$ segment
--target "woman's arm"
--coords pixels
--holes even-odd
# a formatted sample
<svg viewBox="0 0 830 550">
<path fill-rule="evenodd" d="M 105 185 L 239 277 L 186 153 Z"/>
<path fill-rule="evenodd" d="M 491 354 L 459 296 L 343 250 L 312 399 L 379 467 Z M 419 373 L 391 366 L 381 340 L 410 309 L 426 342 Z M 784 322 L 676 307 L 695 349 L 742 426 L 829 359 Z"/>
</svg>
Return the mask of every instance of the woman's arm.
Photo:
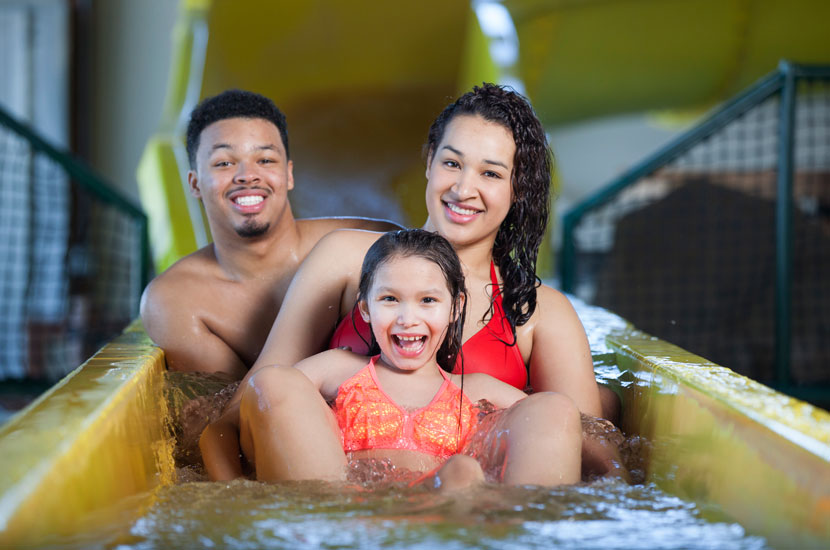
<svg viewBox="0 0 830 550">
<path fill-rule="evenodd" d="M 591 352 L 585 331 L 571 304 L 564 295 L 546 286 L 538 288 L 537 318 L 533 330 L 533 343 L 530 362 L 530 383 L 535 391 L 552 391 L 565 394 L 573 400 L 583 415 L 583 424 L 596 422 L 590 418 L 603 416 L 599 390 L 594 373 Z M 584 476 L 603 475 L 618 476 L 628 479 L 628 474 L 623 466 L 618 447 L 607 438 L 583 431 L 582 466 Z"/>
<path fill-rule="evenodd" d="M 368 248 L 380 237 L 381 233 L 350 230 L 339 230 L 329 234 L 319 241 L 303 262 L 294 277 L 261 353 L 250 371 L 253 372 L 264 365 L 276 364 L 293 365 L 314 354 L 325 350 L 336 323 L 353 307 L 363 259 Z"/>
<path fill-rule="evenodd" d="M 534 391 L 551 391 L 565 394 L 573 400 L 582 413 L 594 416 L 601 416 L 599 392 L 595 377 L 590 349 L 585 331 L 576 313 L 567 298 L 558 291 L 543 285 L 537 290 L 537 308 L 532 319 L 532 348 L 530 358 L 530 384 Z"/>
<path fill-rule="evenodd" d="M 242 385 L 256 372 L 264 366 L 275 365 L 291 366 L 312 355 L 325 350 L 338 320 L 346 313 L 342 310 L 353 305 L 363 259 L 366 251 L 381 234 L 367 231 L 337 230 L 323 237 L 306 257 L 294 277 L 261 353 L 243 380 Z M 238 403 L 241 395 L 239 390 L 230 401 L 228 406 Z"/>
</svg>

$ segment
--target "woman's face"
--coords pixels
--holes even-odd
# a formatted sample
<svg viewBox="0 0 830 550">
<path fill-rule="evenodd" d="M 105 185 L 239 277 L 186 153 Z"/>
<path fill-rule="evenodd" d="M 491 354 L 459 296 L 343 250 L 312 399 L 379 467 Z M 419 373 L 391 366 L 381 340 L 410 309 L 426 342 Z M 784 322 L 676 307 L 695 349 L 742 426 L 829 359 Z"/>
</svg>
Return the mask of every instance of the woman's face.
<svg viewBox="0 0 830 550">
<path fill-rule="evenodd" d="M 512 189 L 513 163 L 516 147 L 510 130 L 499 124 L 488 121 L 477 115 L 459 115 L 452 119 L 446 127 L 443 137 L 429 157 L 426 174 L 428 181 L 426 191 L 426 200 L 429 216 L 424 228 L 438 233 L 446 238 L 457 248 L 472 245 L 489 240 L 491 246 L 502 222 L 505 218 L 512 204 Z"/>
</svg>

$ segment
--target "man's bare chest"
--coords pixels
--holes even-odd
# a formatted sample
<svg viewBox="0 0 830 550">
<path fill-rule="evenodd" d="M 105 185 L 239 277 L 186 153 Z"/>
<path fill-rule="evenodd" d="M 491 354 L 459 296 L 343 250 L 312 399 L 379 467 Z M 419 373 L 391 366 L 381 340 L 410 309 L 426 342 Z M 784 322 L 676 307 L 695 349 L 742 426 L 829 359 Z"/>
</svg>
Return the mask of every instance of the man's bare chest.
<svg viewBox="0 0 830 550">
<path fill-rule="evenodd" d="M 253 364 L 260 352 L 275 320 L 285 295 L 285 284 L 249 284 L 231 283 L 213 287 L 211 292 L 203 297 L 202 318 L 209 330 L 226 343 L 244 362 L 249 367 Z"/>
</svg>

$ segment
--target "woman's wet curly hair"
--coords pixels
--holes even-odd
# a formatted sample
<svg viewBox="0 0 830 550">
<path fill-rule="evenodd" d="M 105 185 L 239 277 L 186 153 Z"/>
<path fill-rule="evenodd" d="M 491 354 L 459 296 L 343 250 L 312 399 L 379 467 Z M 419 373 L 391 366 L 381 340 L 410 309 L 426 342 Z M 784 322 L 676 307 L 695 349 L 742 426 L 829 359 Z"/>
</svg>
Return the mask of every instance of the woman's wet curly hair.
<svg viewBox="0 0 830 550">
<path fill-rule="evenodd" d="M 496 236 L 493 251 L 494 262 L 498 265 L 503 281 L 502 296 L 504 309 L 511 326 L 515 340 L 515 327 L 525 324 L 536 310 L 536 289 L 542 283 L 536 275 L 536 265 L 539 247 L 545 234 L 549 216 L 552 155 L 543 127 L 528 100 L 511 88 L 484 82 L 463 95 L 443 110 L 430 127 L 425 150 L 429 159 L 437 148 L 450 121 L 459 115 L 480 116 L 488 121 L 502 125 L 511 132 L 516 146 L 512 184 L 513 203 Z M 492 306 L 486 316 L 492 316 Z"/>
</svg>

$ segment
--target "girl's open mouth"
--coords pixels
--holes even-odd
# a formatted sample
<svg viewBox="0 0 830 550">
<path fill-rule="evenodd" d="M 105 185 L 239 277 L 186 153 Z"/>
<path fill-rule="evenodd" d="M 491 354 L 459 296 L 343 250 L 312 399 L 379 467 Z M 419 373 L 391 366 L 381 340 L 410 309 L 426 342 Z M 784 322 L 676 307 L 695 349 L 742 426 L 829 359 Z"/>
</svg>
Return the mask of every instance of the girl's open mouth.
<svg viewBox="0 0 830 550">
<path fill-rule="evenodd" d="M 418 335 L 392 335 L 392 339 L 396 347 L 402 355 L 418 355 L 424 348 L 426 340 L 426 335 L 416 336 Z"/>
</svg>

